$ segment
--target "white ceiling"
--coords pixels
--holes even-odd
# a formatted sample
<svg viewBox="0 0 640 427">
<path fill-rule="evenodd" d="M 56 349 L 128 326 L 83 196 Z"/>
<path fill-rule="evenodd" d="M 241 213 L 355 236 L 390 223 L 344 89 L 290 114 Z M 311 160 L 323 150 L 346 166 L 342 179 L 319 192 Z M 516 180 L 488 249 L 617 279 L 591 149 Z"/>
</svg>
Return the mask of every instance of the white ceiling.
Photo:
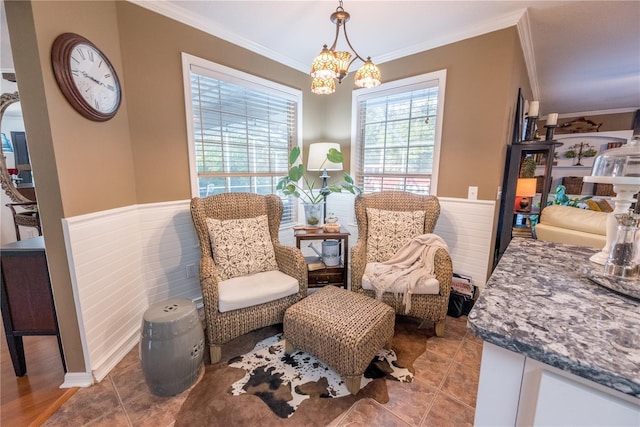
<svg viewBox="0 0 640 427">
<path fill-rule="evenodd" d="M 395 1 L 346 0 L 342 7 L 352 15 L 347 27 L 350 40 L 361 56 L 370 56 L 380 67 L 384 77 L 384 62 L 506 27 L 518 25 L 534 91 L 534 96 L 541 101 L 541 113 L 589 113 L 613 110 L 632 110 L 640 108 L 640 1 L 531 1 L 527 0 L 507 1 Z M 323 45 L 333 42 L 335 27 L 328 18 L 338 5 L 336 0 L 252 1 L 129 0 L 137 4 L 279 61 L 303 72 L 308 72 L 310 64 Z M 1 69 L 11 68 L 6 57 L 6 25 L 2 24 Z"/>
</svg>

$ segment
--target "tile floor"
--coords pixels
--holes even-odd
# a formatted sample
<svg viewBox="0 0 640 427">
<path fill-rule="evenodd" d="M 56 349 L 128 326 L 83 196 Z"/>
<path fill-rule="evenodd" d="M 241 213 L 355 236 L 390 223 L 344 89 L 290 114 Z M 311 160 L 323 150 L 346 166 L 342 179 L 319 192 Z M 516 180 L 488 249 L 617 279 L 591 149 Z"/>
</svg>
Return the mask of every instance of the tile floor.
<svg viewBox="0 0 640 427">
<path fill-rule="evenodd" d="M 466 315 L 459 318 L 448 318 L 445 338 L 430 338 L 427 342 L 427 351 L 414 362 L 415 378 L 413 383 L 386 382 L 390 401 L 383 405 L 372 399 L 361 399 L 331 423 L 331 427 L 348 426 L 407 426 L 424 427 L 469 426 L 473 425 L 482 349 L 482 342 L 466 329 Z M 170 398 L 157 397 L 151 394 L 144 381 L 136 348 L 123 359 L 101 383 L 88 388 L 81 389 L 49 418 L 44 426 L 107 426 L 111 427 L 172 426 L 176 416 L 189 391 Z"/>
</svg>

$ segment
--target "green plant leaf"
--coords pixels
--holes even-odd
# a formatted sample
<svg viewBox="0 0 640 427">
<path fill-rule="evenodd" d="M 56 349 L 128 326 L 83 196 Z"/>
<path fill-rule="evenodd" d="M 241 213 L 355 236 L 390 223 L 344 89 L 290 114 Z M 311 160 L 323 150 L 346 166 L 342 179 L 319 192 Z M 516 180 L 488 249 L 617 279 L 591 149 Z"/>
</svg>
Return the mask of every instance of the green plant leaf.
<svg viewBox="0 0 640 427">
<path fill-rule="evenodd" d="M 337 186 L 334 184 L 329 184 L 327 188 L 332 192 L 341 192 L 341 187 Z"/>
<path fill-rule="evenodd" d="M 295 146 L 291 151 L 289 155 L 289 165 L 293 165 L 297 160 L 299 157 L 301 152 L 299 147 Z"/>
<path fill-rule="evenodd" d="M 296 182 L 301 179 L 304 174 L 304 165 L 302 164 L 297 165 L 299 166 L 295 166 L 290 169 L 289 172 L 288 178 L 292 181 L 296 181 Z"/>
<path fill-rule="evenodd" d="M 356 188 L 358 188 L 354 186 L 343 182 L 342 187 L 343 188 L 348 191 L 352 194 L 356 194 Z"/>
<path fill-rule="evenodd" d="M 343 161 L 343 154 L 335 148 L 331 148 L 328 152 L 327 154 L 327 158 L 330 162 L 335 163 L 342 163 Z"/>
<path fill-rule="evenodd" d="M 354 180 L 353 179 L 348 173 L 344 173 L 343 178 L 348 184 L 354 184 Z"/>
</svg>

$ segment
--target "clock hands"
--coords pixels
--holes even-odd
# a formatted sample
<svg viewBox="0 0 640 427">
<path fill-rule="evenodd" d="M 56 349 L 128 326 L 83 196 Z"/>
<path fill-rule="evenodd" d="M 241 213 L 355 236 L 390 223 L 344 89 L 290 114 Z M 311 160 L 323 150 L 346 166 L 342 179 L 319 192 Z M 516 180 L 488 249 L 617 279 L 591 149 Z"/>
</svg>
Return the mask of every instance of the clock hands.
<svg viewBox="0 0 640 427">
<path fill-rule="evenodd" d="M 90 75 L 85 71 L 81 71 L 81 72 L 84 77 L 89 79 L 98 84 L 106 87 L 110 90 L 116 90 L 111 86 L 106 84 L 98 80 L 92 76 Z"/>
</svg>

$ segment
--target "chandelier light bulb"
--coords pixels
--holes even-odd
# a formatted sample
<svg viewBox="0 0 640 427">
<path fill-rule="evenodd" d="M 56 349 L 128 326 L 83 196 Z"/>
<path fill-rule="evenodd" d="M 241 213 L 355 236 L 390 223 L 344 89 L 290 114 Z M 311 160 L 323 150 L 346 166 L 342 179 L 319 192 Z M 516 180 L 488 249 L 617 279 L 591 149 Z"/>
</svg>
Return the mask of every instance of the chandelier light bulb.
<svg viewBox="0 0 640 427">
<path fill-rule="evenodd" d="M 327 95 L 335 92 L 335 81 L 333 78 L 325 79 L 317 78 L 313 78 L 311 86 L 311 91 L 315 94 Z"/>
<path fill-rule="evenodd" d="M 336 57 L 338 74 L 337 77 L 339 82 L 348 74 L 348 70 L 350 63 L 351 53 L 347 51 L 335 51 L 334 54 L 335 59 Z"/>
<path fill-rule="evenodd" d="M 322 50 L 312 63 L 311 71 L 310 73 L 311 77 L 321 79 L 323 80 L 337 78 L 338 76 L 338 62 L 332 52 L 328 50 L 326 43 Z"/>
<path fill-rule="evenodd" d="M 355 79 L 355 86 L 363 88 L 371 88 L 379 86 L 381 83 L 381 75 L 380 71 L 376 65 L 372 63 L 370 57 L 368 57 L 367 60 L 360 69 L 356 72 Z"/>
</svg>

